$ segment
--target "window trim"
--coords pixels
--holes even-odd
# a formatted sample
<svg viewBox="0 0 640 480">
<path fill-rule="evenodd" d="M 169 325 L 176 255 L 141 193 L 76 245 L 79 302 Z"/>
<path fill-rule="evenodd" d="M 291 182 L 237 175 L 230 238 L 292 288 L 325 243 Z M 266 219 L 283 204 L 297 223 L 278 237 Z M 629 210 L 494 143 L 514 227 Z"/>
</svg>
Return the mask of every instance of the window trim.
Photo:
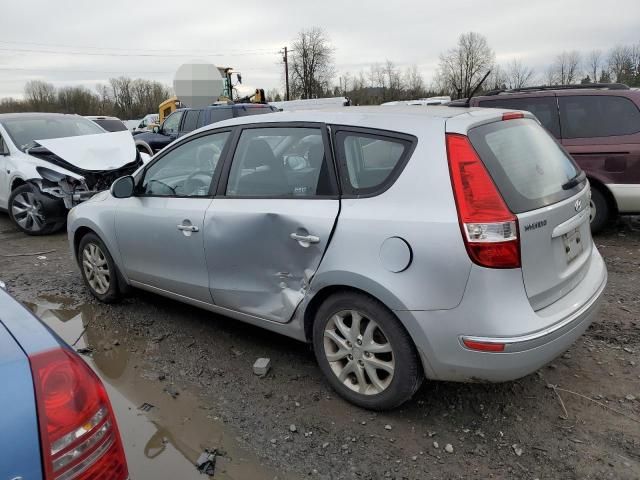
<svg viewBox="0 0 640 480">
<path fill-rule="evenodd" d="M 334 144 L 342 194 L 342 198 L 368 198 L 380 195 L 389 189 L 397 180 L 405 168 L 408 161 L 412 156 L 417 146 L 418 140 L 416 136 L 405 133 L 381 129 L 365 127 L 359 127 L 343 125 L 330 125 Z M 344 148 L 344 142 L 340 140 L 340 134 L 347 135 L 351 134 L 395 142 L 405 144 L 405 150 L 387 178 L 380 184 L 372 187 L 362 188 L 356 188 L 351 185 Z"/>
<path fill-rule="evenodd" d="M 161 151 L 161 153 L 144 167 L 138 174 L 136 179 L 134 196 L 138 198 L 165 198 L 188 199 L 210 199 L 214 198 L 221 176 L 221 172 L 224 165 L 233 141 L 235 137 L 235 127 L 224 127 L 219 129 L 209 130 L 185 137 Z M 204 196 L 163 195 L 153 195 L 138 193 L 141 187 L 148 170 L 159 161 L 171 152 L 185 144 L 203 137 L 214 135 L 220 133 L 228 133 L 230 134 L 222 151 L 214 172 L 209 190 L 208 195 Z"/>
<path fill-rule="evenodd" d="M 231 147 L 225 160 L 224 168 L 218 182 L 215 198 L 238 199 L 260 199 L 264 200 L 275 199 L 312 200 L 317 200 L 340 199 L 340 194 L 339 185 L 332 146 L 326 124 L 322 122 L 271 122 L 244 124 L 235 126 L 237 129 L 231 140 Z M 245 196 L 227 195 L 226 193 L 232 162 L 239 143 L 240 137 L 245 130 L 258 129 L 264 129 L 267 128 L 312 128 L 320 130 L 322 136 L 326 159 L 330 177 L 333 193 L 329 195 L 296 196 L 294 195 Z"/>
</svg>

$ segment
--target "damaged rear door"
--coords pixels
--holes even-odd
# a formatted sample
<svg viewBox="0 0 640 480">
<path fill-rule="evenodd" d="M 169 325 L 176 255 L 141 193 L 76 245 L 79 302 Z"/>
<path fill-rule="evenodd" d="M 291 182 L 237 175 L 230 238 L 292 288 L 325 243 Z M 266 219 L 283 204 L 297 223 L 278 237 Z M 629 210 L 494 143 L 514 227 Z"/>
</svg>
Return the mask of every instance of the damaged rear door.
<svg viewBox="0 0 640 480">
<path fill-rule="evenodd" d="M 311 279 L 318 267 L 328 243 L 339 212 L 340 203 L 326 125 L 312 123 L 250 124 L 237 132 L 235 152 L 225 166 L 217 193 L 205 216 L 205 251 L 212 297 L 216 305 L 236 311 L 279 322 L 287 322 L 304 296 Z"/>
</svg>

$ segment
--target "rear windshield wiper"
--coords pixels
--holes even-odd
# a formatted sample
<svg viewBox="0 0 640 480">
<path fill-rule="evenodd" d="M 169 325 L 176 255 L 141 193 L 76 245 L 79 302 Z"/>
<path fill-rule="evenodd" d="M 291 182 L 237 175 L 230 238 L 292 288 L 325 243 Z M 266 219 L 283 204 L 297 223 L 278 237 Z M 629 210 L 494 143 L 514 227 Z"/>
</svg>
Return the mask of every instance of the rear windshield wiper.
<svg viewBox="0 0 640 480">
<path fill-rule="evenodd" d="M 586 175 L 584 171 L 581 170 L 581 171 L 572 178 L 562 185 L 562 189 L 565 190 L 569 190 L 573 188 L 581 183 L 586 179 Z"/>
</svg>

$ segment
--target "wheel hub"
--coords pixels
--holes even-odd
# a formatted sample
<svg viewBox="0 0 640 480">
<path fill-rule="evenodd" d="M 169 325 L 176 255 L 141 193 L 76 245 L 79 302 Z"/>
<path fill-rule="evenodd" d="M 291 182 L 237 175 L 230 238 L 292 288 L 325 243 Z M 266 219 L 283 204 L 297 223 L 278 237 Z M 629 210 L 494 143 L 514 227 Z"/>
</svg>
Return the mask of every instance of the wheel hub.
<svg viewBox="0 0 640 480">
<path fill-rule="evenodd" d="M 395 370 L 395 357 L 390 343 L 379 325 L 372 319 L 360 312 L 352 310 L 338 312 L 327 323 L 324 334 L 324 352 L 331 368 L 336 377 L 348 388 L 361 394 L 372 395 L 380 393 L 386 389 L 392 381 Z"/>
</svg>

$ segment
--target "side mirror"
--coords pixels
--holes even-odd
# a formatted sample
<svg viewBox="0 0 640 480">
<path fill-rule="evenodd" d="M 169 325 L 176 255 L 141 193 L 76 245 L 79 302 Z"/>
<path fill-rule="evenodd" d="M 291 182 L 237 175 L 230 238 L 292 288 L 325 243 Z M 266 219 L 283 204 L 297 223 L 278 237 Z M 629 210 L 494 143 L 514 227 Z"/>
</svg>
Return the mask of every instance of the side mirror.
<svg viewBox="0 0 640 480">
<path fill-rule="evenodd" d="M 160 133 L 160 127 L 156 125 L 157 126 L 154 126 L 152 130 L 154 134 L 155 133 Z"/>
<path fill-rule="evenodd" d="M 115 180 L 110 189 L 111 195 L 115 198 L 128 198 L 133 196 L 135 185 L 135 179 L 131 176 L 125 176 L 119 178 Z"/>
</svg>

